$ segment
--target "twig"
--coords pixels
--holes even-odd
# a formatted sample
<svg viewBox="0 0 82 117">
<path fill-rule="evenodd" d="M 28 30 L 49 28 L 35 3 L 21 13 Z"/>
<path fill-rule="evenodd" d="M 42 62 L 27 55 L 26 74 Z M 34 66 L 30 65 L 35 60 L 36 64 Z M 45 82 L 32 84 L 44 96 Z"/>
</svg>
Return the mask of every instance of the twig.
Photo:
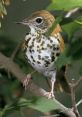
<svg viewBox="0 0 82 117">
<path fill-rule="evenodd" d="M 1 62 L 4 67 L 4 69 L 8 69 L 17 79 L 23 83 L 24 81 L 24 79 L 26 75 L 27 74 L 23 73 L 23 72 L 17 64 L 12 61 L 12 59 L 5 56 L 1 53 L 0 54 L 0 64 Z M 32 82 L 28 85 L 28 87 L 27 88 L 33 93 L 37 96 L 43 96 L 47 98 L 48 98 L 48 96 L 44 94 L 48 93 L 43 89 Z M 67 108 L 59 102 L 54 98 L 55 104 L 56 102 L 59 106 L 60 104 L 60 106 L 67 114 L 68 115 L 70 116 L 68 117 L 76 117 L 75 113 L 70 109 Z"/>
<path fill-rule="evenodd" d="M 76 106 L 75 95 L 75 90 L 74 86 L 75 82 L 74 84 L 74 79 L 72 79 L 71 88 L 71 95 L 72 101 L 72 105 L 74 112 L 76 110 Z"/>
<path fill-rule="evenodd" d="M 79 8 L 76 8 L 71 10 L 64 16 L 67 18 L 71 16 L 79 10 Z"/>
<path fill-rule="evenodd" d="M 81 82 L 82 81 L 82 77 L 80 77 L 76 82 L 74 85 L 74 88 L 77 88 Z"/>
<path fill-rule="evenodd" d="M 80 115 L 77 108 L 75 98 L 75 83 L 73 78 L 72 81 L 72 82 L 70 86 L 71 90 L 71 94 L 72 102 L 72 107 L 73 111 L 76 115 L 76 117 L 80 117 Z"/>
<path fill-rule="evenodd" d="M 79 101 L 78 102 L 76 105 L 77 107 L 82 103 L 82 99 Z"/>
</svg>

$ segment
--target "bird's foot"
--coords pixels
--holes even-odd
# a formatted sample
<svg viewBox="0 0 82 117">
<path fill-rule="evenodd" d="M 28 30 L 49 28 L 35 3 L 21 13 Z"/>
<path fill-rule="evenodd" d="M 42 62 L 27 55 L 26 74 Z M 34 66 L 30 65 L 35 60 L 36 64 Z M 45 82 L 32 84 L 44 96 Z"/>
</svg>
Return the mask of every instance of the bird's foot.
<svg viewBox="0 0 82 117">
<path fill-rule="evenodd" d="M 26 76 L 24 81 L 23 82 L 23 88 L 24 86 L 26 91 L 27 87 L 32 79 L 32 78 L 31 74 L 27 74 L 27 76 Z"/>
<path fill-rule="evenodd" d="M 51 90 L 51 92 L 46 92 L 46 94 L 45 95 L 49 98 L 47 99 L 51 99 L 55 98 L 54 94 Z"/>
</svg>

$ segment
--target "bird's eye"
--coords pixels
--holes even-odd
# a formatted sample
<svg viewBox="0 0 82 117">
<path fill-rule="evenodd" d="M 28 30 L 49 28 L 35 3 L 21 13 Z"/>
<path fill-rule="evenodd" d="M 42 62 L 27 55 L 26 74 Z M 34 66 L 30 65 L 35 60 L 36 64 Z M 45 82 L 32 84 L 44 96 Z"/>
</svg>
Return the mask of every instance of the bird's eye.
<svg viewBox="0 0 82 117">
<path fill-rule="evenodd" d="M 39 24 L 42 23 L 43 19 L 41 17 L 37 17 L 39 18 L 36 18 L 36 22 Z"/>
</svg>

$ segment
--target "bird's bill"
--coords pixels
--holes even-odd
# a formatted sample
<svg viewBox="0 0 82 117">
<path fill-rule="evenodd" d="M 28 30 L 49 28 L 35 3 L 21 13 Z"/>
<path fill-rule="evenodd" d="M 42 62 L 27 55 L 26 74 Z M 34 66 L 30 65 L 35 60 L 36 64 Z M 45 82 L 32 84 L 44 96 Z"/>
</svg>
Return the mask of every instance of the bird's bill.
<svg viewBox="0 0 82 117">
<path fill-rule="evenodd" d="M 17 24 L 28 25 L 28 22 L 22 21 L 20 22 L 14 22 Z"/>
</svg>

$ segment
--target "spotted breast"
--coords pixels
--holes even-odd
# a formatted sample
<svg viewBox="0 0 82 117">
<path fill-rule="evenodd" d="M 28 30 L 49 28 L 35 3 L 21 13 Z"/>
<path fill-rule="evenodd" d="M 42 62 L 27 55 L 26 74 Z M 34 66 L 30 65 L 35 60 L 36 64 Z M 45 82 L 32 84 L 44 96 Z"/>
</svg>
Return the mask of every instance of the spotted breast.
<svg viewBox="0 0 82 117">
<path fill-rule="evenodd" d="M 32 66 L 32 67 L 38 71 L 43 73 L 44 72 L 48 71 L 49 70 L 53 70 L 55 69 L 54 60 L 55 62 L 60 54 L 59 41 L 58 42 L 59 32 L 54 38 L 53 36 L 47 37 L 44 35 L 36 34 L 35 32 L 35 35 L 30 35 L 32 34 L 26 35 L 25 40 L 25 47 L 24 45 L 25 49 L 24 47 L 25 51 L 25 55 L 28 61 Z"/>
</svg>

